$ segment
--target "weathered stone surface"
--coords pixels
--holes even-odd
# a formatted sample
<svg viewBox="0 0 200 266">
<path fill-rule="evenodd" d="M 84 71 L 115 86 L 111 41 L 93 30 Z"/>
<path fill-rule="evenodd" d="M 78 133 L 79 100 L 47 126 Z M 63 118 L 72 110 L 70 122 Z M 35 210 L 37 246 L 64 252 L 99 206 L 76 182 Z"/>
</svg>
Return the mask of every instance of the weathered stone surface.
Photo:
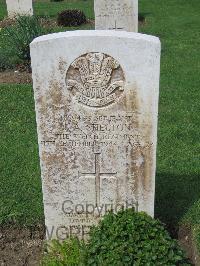
<svg viewBox="0 0 200 266">
<path fill-rule="evenodd" d="M 76 234 L 82 237 L 86 237 L 91 225 L 96 223 L 103 214 L 109 209 L 119 210 L 120 206 L 129 207 L 138 205 L 138 209 L 145 211 L 153 216 L 154 212 L 154 184 L 156 161 L 157 120 L 159 84 L 160 43 L 158 38 L 141 34 L 115 31 L 74 31 L 43 36 L 36 39 L 31 43 L 31 52 L 36 113 L 42 178 L 45 215 L 47 229 L 47 237 L 62 238 Z"/>
<path fill-rule="evenodd" d="M 32 0 L 6 0 L 8 16 L 10 17 L 14 17 L 18 15 L 33 15 L 33 13 Z"/>
<path fill-rule="evenodd" d="M 95 29 L 98 30 L 107 30 L 114 29 L 123 31 L 138 32 L 138 0 L 95 0 L 94 2 L 95 18 Z"/>
</svg>

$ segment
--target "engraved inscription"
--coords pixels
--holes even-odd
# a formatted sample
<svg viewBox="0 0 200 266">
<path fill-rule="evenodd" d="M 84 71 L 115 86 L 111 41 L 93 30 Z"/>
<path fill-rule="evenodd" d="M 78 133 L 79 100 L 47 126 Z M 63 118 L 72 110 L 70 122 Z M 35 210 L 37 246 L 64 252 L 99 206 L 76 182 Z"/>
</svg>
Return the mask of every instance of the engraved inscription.
<svg viewBox="0 0 200 266">
<path fill-rule="evenodd" d="M 117 18 L 122 17 L 125 13 L 127 17 L 128 16 L 132 16 L 133 14 L 133 5 L 131 1 L 129 1 L 126 3 L 120 0 L 108 1 L 106 1 L 106 0 L 102 2 L 100 6 L 98 6 L 100 9 L 100 11 L 98 15 L 100 17 L 104 17 L 104 18 L 108 17 Z"/>
<path fill-rule="evenodd" d="M 79 57 L 72 63 L 67 72 L 66 79 L 66 83 L 67 87 L 76 98 L 78 102 L 88 106 L 97 108 L 106 106 L 116 101 L 121 95 L 123 93 L 125 80 L 123 71 L 119 63 L 112 57 L 102 53 L 89 53 Z"/>
<path fill-rule="evenodd" d="M 46 138 L 40 142 L 45 146 L 54 145 L 58 145 L 62 147 L 66 147 L 74 151 L 81 148 L 93 148 L 96 146 L 100 146 L 101 148 L 112 147 L 119 147 L 126 145 L 134 147 L 135 146 L 141 145 L 142 134 L 137 128 L 137 119 L 138 113 L 133 112 L 127 113 L 125 112 L 120 114 L 106 115 L 89 115 L 77 114 L 60 116 L 57 121 L 59 124 L 58 131 L 55 131 L 55 133 L 50 139 Z"/>
<path fill-rule="evenodd" d="M 121 112 L 120 114 L 106 115 L 100 115 L 70 114 L 62 115 L 58 118 L 57 123 L 59 124 L 58 128 L 50 138 L 45 138 L 40 142 L 44 146 L 55 146 L 66 147 L 70 150 L 78 150 L 81 148 L 85 149 L 86 148 L 90 149 L 99 146 L 103 149 L 107 147 L 120 147 L 125 145 L 133 147 L 137 147 L 143 145 L 147 146 L 151 146 L 151 143 L 147 142 L 143 143 L 142 139 L 145 140 L 145 136 L 143 136 L 141 131 L 137 127 L 137 119 L 138 113 L 134 112 L 124 113 Z"/>
</svg>

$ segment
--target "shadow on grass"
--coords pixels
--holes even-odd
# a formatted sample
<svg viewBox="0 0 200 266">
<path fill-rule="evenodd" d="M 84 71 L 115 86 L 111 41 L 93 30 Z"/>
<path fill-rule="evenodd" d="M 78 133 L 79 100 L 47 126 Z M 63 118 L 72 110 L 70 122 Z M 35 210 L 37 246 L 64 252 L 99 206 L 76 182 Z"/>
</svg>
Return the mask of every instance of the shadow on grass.
<svg viewBox="0 0 200 266">
<path fill-rule="evenodd" d="M 160 219 L 164 223 L 166 224 L 168 229 L 174 237 L 177 235 L 178 227 L 180 221 L 183 216 L 194 203 L 196 201 L 200 198 L 200 180 L 199 176 L 195 175 L 174 175 L 170 173 L 157 173 L 156 178 L 156 188 L 155 211 L 155 217 Z"/>
<path fill-rule="evenodd" d="M 144 23 L 146 19 L 147 16 L 151 14 L 152 13 L 139 13 L 138 16 L 138 20 L 140 23 Z"/>
</svg>

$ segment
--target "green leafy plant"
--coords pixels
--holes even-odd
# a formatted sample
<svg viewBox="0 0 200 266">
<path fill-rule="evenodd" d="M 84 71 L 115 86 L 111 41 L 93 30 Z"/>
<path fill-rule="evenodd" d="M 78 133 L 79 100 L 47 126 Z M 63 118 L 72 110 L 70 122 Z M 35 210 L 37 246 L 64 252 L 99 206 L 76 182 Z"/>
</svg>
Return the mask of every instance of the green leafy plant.
<svg viewBox="0 0 200 266">
<path fill-rule="evenodd" d="M 20 16 L 18 17 L 17 17 L 15 25 L 5 28 L 4 33 L 4 39 L 5 37 L 4 43 L 8 43 L 6 44 L 9 45 L 9 49 L 10 57 L 14 57 L 16 58 L 16 62 L 20 62 L 20 61 L 29 66 L 30 64 L 30 50 L 29 45 L 32 41 L 35 38 L 46 33 L 46 31 L 41 25 L 38 18 L 34 16 Z"/>
<path fill-rule="evenodd" d="M 53 240 L 47 245 L 46 252 L 41 263 L 41 266 L 82 266 L 86 265 L 84 261 L 85 261 L 85 252 L 86 254 L 85 248 L 85 244 L 77 239 L 78 238 L 72 238 L 67 240 L 66 240 L 61 243 L 57 240 Z"/>
<path fill-rule="evenodd" d="M 186 258 L 177 241 L 172 239 L 161 222 L 151 217 L 144 212 L 138 213 L 131 209 L 118 212 L 117 214 L 111 213 L 107 214 L 99 224 L 90 231 L 90 241 L 86 244 L 76 238 L 69 239 L 61 243 L 55 240 L 51 242 L 48 251 L 44 257 L 41 265 L 44 266 L 113 266 L 174 266 L 184 266 L 191 265 Z"/>
<path fill-rule="evenodd" d="M 174 265 L 190 265 L 187 261 L 182 250 L 181 250 L 176 241 L 172 239 L 164 227 L 159 221 L 152 218 L 145 213 L 136 213 L 132 208 L 125 211 L 121 211 L 116 214 L 110 213 L 105 216 L 98 226 L 93 228 L 90 235 L 91 238 L 88 244 L 87 261 L 88 266 L 93 265 L 106 266 L 111 265 L 116 266 L 131 265 L 140 266 L 147 265 L 151 266 L 160 265 L 170 266 Z"/>
<path fill-rule="evenodd" d="M 69 10 L 65 10 L 59 13 L 58 12 L 57 22 L 59 26 L 78 26 L 87 22 L 86 16 L 85 15 L 83 11 L 74 9 L 70 10 L 69 8 Z"/>
<path fill-rule="evenodd" d="M 15 58 L 11 56 L 10 55 L 11 52 L 10 45 L 6 39 L 7 39 L 7 35 L 6 34 L 5 29 L 1 29 L 0 32 L 0 71 L 5 71 L 3 70 L 11 69 L 15 66 L 16 58 Z"/>
<path fill-rule="evenodd" d="M 8 60 L 8 57 L 2 49 L 0 49 L 0 71 L 3 71 L 7 69 L 11 69 L 13 68 L 13 64 Z"/>
</svg>

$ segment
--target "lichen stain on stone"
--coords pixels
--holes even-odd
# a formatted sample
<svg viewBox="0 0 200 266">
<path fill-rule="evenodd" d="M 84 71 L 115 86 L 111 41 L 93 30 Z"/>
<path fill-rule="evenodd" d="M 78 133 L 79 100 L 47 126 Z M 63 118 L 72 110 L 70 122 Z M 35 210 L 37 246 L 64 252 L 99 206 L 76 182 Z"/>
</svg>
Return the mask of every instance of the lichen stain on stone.
<svg viewBox="0 0 200 266">
<path fill-rule="evenodd" d="M 129 174 L 130 176 L 134 176 L 134 187 L 133 189 L 136 197 L 138 201 L 139 197 L 138 192 L 140 191 L 141 183 L 142 176 L 144 172 L 143 170 L 144 166 L 144 162 L 141 164 L 140 164 L 136 162 L 140 159 L 138 158 L 143 158 L 143 155 L 141 151 L 141 147 L 137 146 L 138 147 L 132 147 L 130 151 L 129 158 L 126 159 L 129 159 L 129 164 L 130 164 L 128 168 L 129 168 Z"/>
<path fill-rule="evenodd" d="M 37 104 L 42 105 L 42 107 L 45 103 L 45 96 L 41 95 L 37 98 Z"/>
<path fill-rule="evenodd" d="M 64 75 L 66 71 L 67 67 L 67 62 L 61 58 L 60 57 L 59 61 L 60 59 L 58 68 L 61 74 Z"/>
<path fill-rule="evenodd" d="M 54 176 L 56 176 L 56 174 L 54 174 L 54 170 L 62 174 L 60 175 L 65 175 L 65 168 L 62 166 L 65 165 L 64 160 L 64 156 L 63 158 L 62 154 L 50 154 L 46 152 L 44 153 L 43 154 L 43 159 L 45 162 L 46 168 L 49 170 L 45 171 L 45 175 L 44 177 L 47 188 L 50 192 L 52 190 L 54 185 L 58 185 L 58 181 L 56 184 L 55 181 Z M 55 165 L 59 167 L 54 167 Z"/>
<path fill-rule="evenodd" d="M 149 134 L 152 134 L 152 127 L 150 127 L 151 123 L 151 117 L 149 116 L 147 120 L 147 124 L 143 126 L 143 122 L 139 120 L 141 115 L 136 115 L 134 122 L 134 127 L 138 132 L 142 132 L 142 140 L 145 144 L 143 146 L 139 139 L 137 144 L 133 144 L 133 145 L 129 142 L 130 147 L 126 147 L 126 154 L 127 158 L 126 159 L 128 163 L 127 172 L 127 180 L 134 176 L 134 184 L 133 191 L 138 201 L 141 195 L 139 195 L 140 191 L 148 191 L 151 189 L 152 167 L 152 155 L 151 146 L 147 145 L 149 142 Z M 126 89 L 127 93 L 126 94 L 126 98 L 124 104 L 126 107 L 126 111 L 133 110 L 138 114 L 139 114 L 142 109 L 141 102 L 137 94 L 138 90 L 136 84 L 131 84 L 133 85 L 128 85 Z"/>
<path fill-rule="evenodd" d="M 151 183 L 152 175 L 152 151 L 151 147 L 142 147 L 138 146 L 137 148 L 133 148 L 131 151 L 131 161 L 130 170 L 133 174 L 134 172 L 135 182 L 134 191 L 137 192 L 141 191 L 141 190 L 147 193 L 152 189 Z"/>
<path fill-rule="evenodd" d="M 138 90 L 136 82 L 135 84 L 130 84 L 125 86 L 126 98 L 125 96 L 123 105 L 125 106 L 127 112 L 128 111 L 138 111 L 139 109 L 140 104 L 138 103 L 140 103 L 138 97 L 137 92 Z"/>
<path fill-rule="evenodd" d="M 61 87 L 58 82 L 53 79 L 52 79 L 49 85 L 49 96 L 51 100 L 51 102 L 54 106 L 58 106 L 63 103 L 63 96 L 62 92 Z"/>
<path fill-rule="evenodd" d="M 153 152 L 152 148 L 153 149 L 151 145 L 150 146 L 146 146 L 144 150 L 144 154 L 145 158 L 147 158 L 146 162 L 145 160 L 144 175 L 144 181 L 143 179 L 144 189 L 146 191 L 148 191 L 153 188 L 151 186 L 152 177 L 153 161 Z"/>
<path fill-rule="evenodd" d="M 47 111 L 46 97 L 42 95 L 37 98 L 37 103 L 40 107 L 40 112 L 44 115 Z"/>
</svg>

